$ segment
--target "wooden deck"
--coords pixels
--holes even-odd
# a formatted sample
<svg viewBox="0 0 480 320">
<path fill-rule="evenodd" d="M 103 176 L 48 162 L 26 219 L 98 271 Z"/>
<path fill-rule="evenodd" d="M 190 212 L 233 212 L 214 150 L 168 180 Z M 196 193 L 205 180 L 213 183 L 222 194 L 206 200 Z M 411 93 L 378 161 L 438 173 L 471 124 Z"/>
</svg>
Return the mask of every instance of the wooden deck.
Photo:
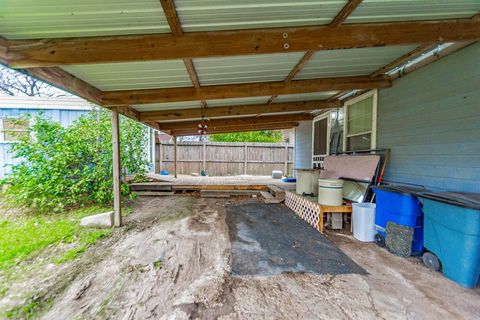
<svg viewBox="0 0 480 320">
<path fill-rule="evenodd" d="M 251 176 L 247 175 L 233 176 L 207 176 L 205 177 L 201 176 L 179 175 L 177 179 L 172 176 L 164 176 L 156 174 L 150 174 L 149 177 L 173 186 L 174 188 L 180 186 L 223 186 L 221 185 L 230 186 L 236 185 L 241 186 L 261 186 L 274 185 L 286 190 L 295 189 L 295 183 L 286 183 L 279 179 L 274 179 L 268 176 Z"/>
</svg>

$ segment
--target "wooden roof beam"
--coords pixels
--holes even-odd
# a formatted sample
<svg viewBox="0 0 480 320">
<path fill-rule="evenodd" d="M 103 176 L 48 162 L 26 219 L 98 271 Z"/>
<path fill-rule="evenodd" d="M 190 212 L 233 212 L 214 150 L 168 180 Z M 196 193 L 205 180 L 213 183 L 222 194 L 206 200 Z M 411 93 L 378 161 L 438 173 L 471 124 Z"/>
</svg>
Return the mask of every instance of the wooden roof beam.
<svg viewBox="0 0 480 320">
<path fill-rule="evenodd" d="M 208 129 L 219 127 L 248 126 L 254 125 L 273 124 L 288 122 L 292 122 L 312 120 L 314 115 L 302 113 L 302 114 L 274 115 L 270 116 L 248 117 L 232 118 L 208 120 L 205 120 L 205 123 L 208 127 Z M 160 130 L 172 130 L 170 131 L 189 129 L 197 129 L 198 125 L 198 121 L 183 121 L 179 122 L 169 122 L 159 123 Z"/>
<path fill-rule="evenodd" d="M 480 39 L 480 19 L 459 19 L 455 20 L 396 22 L 387 23 L 343 24 L 333 28 L 326 26 L 259 29 L 232 31 L 194 32 L 181 35 L 164 34 L 118 36 L 32 40 L 9 40 L 7 60 L 10 66 L 17 68 L 54 66 L 58 65 L 175 59 L 275 53 L 385 46 L 392 45 L 405 45 L 444 41 L 475 41 Z"/>
<path fill-rule="evenodd" d="M 294 112 L 306 112 L 321 109 L 336 108 L 340 106 L 340 101 L 332 101 L 318 100 L 316 101 L 310 101 L 294 102 L 267 104 L 258 104 L 218 107 L 213 107 L 205 109 L 205 116 L 209 118 L 235 116 L 257 115 L 273 113 Z M 201 117 L 201 110 L 198 108 L 187 109 L 167 110 L 140 112 L 140 120 L 145 121 L 157 121 L 180 120 L 193 119 Z"/>
<path fill-rule="evenodd" d="M 364 0 L 349 0 L 347 3 L 337 15 L 331 22 L 328 27 L 336 27 L 340 25 L 348 19 L 348 18 L 353 12 L 362 2 Z"/>
<path fill-rule="evenodd" d="M 255 125 L 238 127 L 236 126 L 226 127 L 208 128 L 207 133 L 208 134 L 226 133 L 239 132 L 257 131 L 264 130 L 272 130 L 289 129 L 298 126 L 298 122 L 288 122 L 284 123 Z M 180 130 L 170 131 L 169 134 L 176 136 L 183 136 L 200 135 L 197 130 L 188 129 L 186 130 Z"/>
<path fill-rule="evenodd" d="M 294 67 L 287 76 L 284 81 L 287 83 L 293 80 L 293 79 L 301 70 L 311 59 L 315 53 L 315 51 L 307 51 L 297 64 Z M 268 100 L 268 104 L 271 104 L 273 101 L 277 96 L 278 95 L 274 95 Z"/>
<path fill-rule="evenodd" d="M 177 35 L 182 35 L 183 33 L 180 21 L 177 14 L 174 2 L 173 0 L 160 0 L 163 9 L 172 34 Z"/>
<path fill-rule="evenodd" d="M 205 86 L 200 88 L 190 87 L 136 90 L 108 91 L 102 94 L 102 105 L 126 105 L 145 104 L 166 102 L 197 101 L 213 99 L 220 99 L 261 96 L 305 93 L 335 90 L 366 89 L 391 87 L 391 82 L 388 78 L 380 77 L 357 76 L 355 77 L 327 78 L 292 81 L 288 83 L 282 81 L 276 82 L 255 83 L 220 85 Z"/>
</svg>

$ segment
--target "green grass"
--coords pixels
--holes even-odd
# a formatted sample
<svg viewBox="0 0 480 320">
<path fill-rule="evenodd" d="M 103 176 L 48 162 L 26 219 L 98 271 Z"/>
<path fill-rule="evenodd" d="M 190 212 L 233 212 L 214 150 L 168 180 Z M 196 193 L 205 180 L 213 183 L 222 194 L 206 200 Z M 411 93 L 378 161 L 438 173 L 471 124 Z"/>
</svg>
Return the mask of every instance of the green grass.
<svg viewBox="0 0 480 320">
<path fill-rule="evenodd" d="M 80 254 L 86 250 L 89 245 L 94 244 L 97 240 L 110 234 L 112 229 L 95 229 L 83 228 L 79 226 L 79 220 L 88 215 L 109 210 L 110 208 L 95 206 L 90 207 L 84 208 L 60 214 L 42 215 L 11 215 L 0 218 L 0 270 L 7 269 L 21 262 L 34 257 L 47 247 L 61 243 L 66 244 L 72 244 L 73 247 L 58 257 L 54 257 L 53 261 L 57 263 L 61 263 L 75 259 Z"/>
</svg>

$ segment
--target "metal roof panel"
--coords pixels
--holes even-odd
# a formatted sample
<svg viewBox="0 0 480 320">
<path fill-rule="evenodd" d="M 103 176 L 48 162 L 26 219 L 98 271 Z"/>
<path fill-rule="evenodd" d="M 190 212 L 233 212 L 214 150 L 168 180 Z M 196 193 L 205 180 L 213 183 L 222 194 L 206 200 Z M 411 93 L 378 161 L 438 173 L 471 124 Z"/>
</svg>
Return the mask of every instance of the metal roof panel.
<svg viewBox="0 0 480 320">
<path fill-rule="evenodd" d="M 183 60 L 169 60 L 167 61 L 154 61 L 98 64 L 76 65 L 62 66 L 64 70 L 104 91 L 117 90 L 146 89 L 157 88 L 186 87 L 193 85 L 184 64 Z"/>
<path fill-rule="evenodd" d="M 175 3 L 177 12 L 183 28 L 186 32 L 262 28 L 296 26 L 319 25 L 327 24 L 331 21 L 347 2 L 346 0 L 302 0 L 298 1 L 284 0 L 245 0 L 241 1 L 235 0 L 176 0 Z"/>
<path fill-rule="evenodd" d="M 391 46 L 389 47 L 363 48 L 336 50 L 317 51 L 312 58 L 296 76 L 294 80 L 301 79 L 336 77 L 355 76 L 367 75 L 386 65 L 392 61 L 417 47 L 418 46 Z"/>
<path fill-rule="evenodd" d="M 467 18 L 480 13 L 480 1 L 478 0 L 383 0 L 364 0 L 356 10 L 351 14 L 346 23 L 386 22 L 395 21 L 452 19 L 455 18 Z"/>
<path fill-rule="evenodd" d="M 230 57 L 206 58 L 193 59 L 197 74 L 201 85 L 209 85 L 259 82 L 278 81 L 283 81 L 304 54 L 303 52 L 296 52 L 292 53 L 269 54 L 255 55 L 246 55 Z"/>
<path fill-rule="evenodd" d="M 83 0 L 79 1 L 59 0 L 1 0 L 0 5 L 0 29 L 3 36 L 9 39 L 23 39 L 102 36 L 162 33 L 168 33 L 170 30 L 159 0 Z"/>
</svg>

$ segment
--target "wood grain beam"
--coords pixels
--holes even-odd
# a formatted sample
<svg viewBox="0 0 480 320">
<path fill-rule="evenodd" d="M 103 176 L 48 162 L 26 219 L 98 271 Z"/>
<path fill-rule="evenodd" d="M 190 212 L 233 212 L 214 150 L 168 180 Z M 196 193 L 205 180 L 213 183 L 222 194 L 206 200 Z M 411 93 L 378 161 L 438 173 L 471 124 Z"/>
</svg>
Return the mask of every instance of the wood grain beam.
<svg viewBox="0 0 480 320">
<path fill-rule="evenodd" d="M 422 54 L 427 52 L 435 48 L 438 44 L 439 43 L 428 43 L 422 45 L 400 57 L 394 60 L 388 64 L 372 73 L 370 76 L 374 77 L 380 75 L 382 75 L 391 70 L 409 61 L 410 60 L 415 58 Z"/>
<path fill-rule="evenodd" d="M 292 81 L 288 83 L 281 81 L 277 82 L 255 83 L 223 85 L 206 86 L 198 88 L 192 87 L 136 90 L 110 91 L 104 92 L 102 100 L 103 105 L 123 105 L 144 104 L 166 102 L 193 101 L 216 99 L 221 99 L 245 97 L 277 95 L 316 92 L 334 90 L 367 89 L 391 87 L 391 80 L 381 77 L 371 78 L 367 76 L 359 76 L 357 77 L 327 78 Z"/>
<path fill-rule="evenodd" d="M 205 117 L 209 118 L 235 116 L 257 115 L 273 113 L 294 112 L 303 112 L 323 109 L 336 108 L 340 106 L 340 101 L 332 101 L 318 100 L 316 101 L 310 101 L 294 102 L 267 104 L 257 104 L 206 108 Z M 198 108 L 193 108 L 189 109 L 185 109 L 169 110 L 140 112 L 140 120 L 145 121 L 161 121 L 176 120 L 197 119 L 201 117 L 201 110 Z"/>
<path fill-rule="evenodd" d="M 288 122 L 286 123 L 268 124 L 237 127 L 219 127 L 215 129 L 208 129 L 207 134 L 227 133 L 238 132 L 258 131 L 263 130 L 272 130 L 289 129 L 298 126 L 298 122 Z M 181 130 L 171 131 L 169 134 L 176 136 L 184 136 L 199 135 L 198 130 L 186 129 L 188 130 Z"/>
<path fill-rule="evenodd" d="M 175 5 L 173 0 L 160 0 L 163 9 L 172 34 L 177 35 L 182 35 L 183 33 L 179 18 L 178 17 L 176 10 Z"/>
<path fill-rule="evenodd" d="M 93 103 L 101 105 L 102 91 L 92 86 L 84 81 L 57 67 L 52 67 L 50 68 L 33 68 L 17 70 L 33 77 L 50 84 L 55 87 L 85 99 Z"/>
<path fill-rule="evenodd" d="M 293 80 L 293 79 L 301 70 L 311 59 L 315 53 L 314 51 L 307 51 L 297 64 L 294 67 L 287 76 L 284 81 L 289 82 Z M 268 101 L 268 104 L 271 104 L 276 99 L 277 95 L 273 95 Z"/>
<path fill-rule="evenodd" d="M 347 3 L 337 15 L 331 22 L 328 27 L 336 27 L 340 25 L 348 19 L 348 18 L 353 12 L 362 2 L 364 0 L 349 0 Z"/>
<path fill-rule="evenodd" d="M 170 34 L 139 35 L 35 40 L 8 40 L 8 61 L 10 66 L 18 68 L 93 63 L 158 60 L 255 54 L 277 53 L 370 47 L 394 45 L 405 45 L 444 41 L 475 41 L 480 39 L 480 19 L 458 19 L 456 20 L 399 22 L 367 24 L 343 24 L 333 28 L 326 26 L 287 28 L 278 28 L 232 31 L 198 32 L 185 33 L 181 36 Z"/>
<path fill-rule="evenodd" d="M 313 119 L 313 115 L 306 113 L 299 114 L 277 115 L 268 116 L 248 117 L 205 120 L 205 123 L 208 127 L 208 129 L 219 127 L 244 126 L 267 124 L 272 124 L 286 122 L 291 122 L 304 121 Z M 172 130 L 170 131 L 189 129 L 197 129 L 199 122 L 197 121 L 182 121 L 178 122 L 169 122 L 159 123 L 160 130 Z"/>
<path fill-rule="evenodd" d="M 417 63 L 398 71 L 391 75 L 391 79 L 396 79 L 404 76 L 430 64 L 458 51 L 466 47 L 471 45 L 476 42 L 460 42 L 452 45 L 440 51 L 438 54 L 432 55 Z"/>
<path fill-rule="evenodd" d="M 7 58 L 8 47 L 8 43 L 6 39 L 2 37 L 0 37 L 0 64 L 6 64 L 8 63 Z"/>
</svg>

